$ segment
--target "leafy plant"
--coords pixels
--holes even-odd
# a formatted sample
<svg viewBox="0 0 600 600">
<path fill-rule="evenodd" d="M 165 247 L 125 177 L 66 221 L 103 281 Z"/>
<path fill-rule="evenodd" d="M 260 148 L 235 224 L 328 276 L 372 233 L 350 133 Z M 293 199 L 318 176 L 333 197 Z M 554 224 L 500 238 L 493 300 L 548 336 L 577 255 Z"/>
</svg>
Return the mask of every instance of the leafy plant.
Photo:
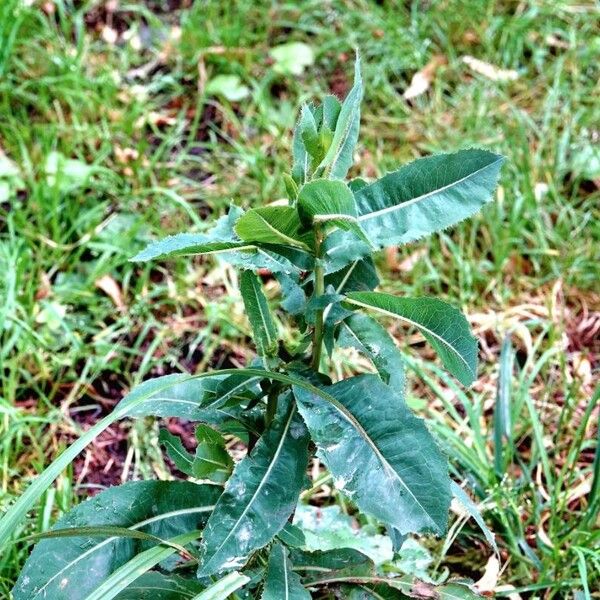
<svg viewBox="0 0 600 600">
<path fill-rule="evenodd" d="M 72 510 L 36 545 L 13 591 L 15 600 L 42 598 L 150 598 L 158 587 L 165 598 L 226 598 L 232 594 L 267 599 L 325 597 L 340 585 L 349 597 L 393 598 L 434 592 L 430 586 L 409 576 L 385 576 L 368 557 L 354 550 L 308 551 L 302 529 L 291 524 L 310 458 L 315 452 L 334 478 L 335 486 L 363 513 L 383 524 L 397 544 L 410 533 L 445 533 L 453 490 L 446 460 L 424 422 L 412 414 L 405 403 L 402 358 L 392 338 L 370 314 L 392 317 L 421 332 L 438 354 L 447 371 L 466 386 L 476 378 L 477 344 L 462 313 L 437 298 L 401 298 L 372 290 L 379 284 L 371 254 L 378 249 L 415 240 L 468 218 L 491 199 L 503 158 L 479 148 L 419 159 L 371 183 L 356 178 L 346 182 L 358 136 L 363 89 L 358 59 L 353 87 L 343 103 L 329 95 L 321 105 L 303 105 L 293 137 L 293 168 L 285 183 L 289 202 L 244 211 L 235 206 L 206 233 L 183 233 L 152 243 L 133 260 L 146 261 L 198 254 L 215 255 L 241 269 L 240 290 L 259 357 L 246 368 L 165 376 L 144 382 L 128 394 L 115 409 L 60 455 L 35 481 L 0 521 L 0 543 L 6 543 L 26 514 L 72 459 L 102 431 L 121 418 L 176 417 L 198 422 L 196 454 L 190 454 L 177 437 L 163 431 L 159 439 L 179 470 L 198 481 L 134 482 L 106 490 Z M 336 346 L 353 346 L 370 358 L 378 374 L 356 376 L 334 383 L 327 374 L 327 362 Z M 280 310 L 273 314 L 261 278 L 266 272 L 276 278 L 281 288 Z M 234 466 L 222 436 L 232 434 L 245 442 L 249 453 Z M 470 597 L 470 588 L 448 582 L 434 591 L 441 596 Z M 293 344 L 283 342 L 279 320 L 286 315 L 298 331 Z M 294 570 L 296 561 L 313 568 Z"/>
</svg>

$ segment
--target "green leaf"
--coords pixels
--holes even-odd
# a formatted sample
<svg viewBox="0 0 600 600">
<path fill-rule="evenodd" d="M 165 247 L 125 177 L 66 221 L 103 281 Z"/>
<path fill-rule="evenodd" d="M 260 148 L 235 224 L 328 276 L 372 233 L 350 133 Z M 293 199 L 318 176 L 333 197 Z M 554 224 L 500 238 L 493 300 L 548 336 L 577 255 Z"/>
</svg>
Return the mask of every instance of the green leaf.
<svg viewBox="0 0 600 600">
<path fill-rule="evenodd" d="M 240 284 L 240 288 L 246 311 L 249 320 L 253 331 L 253 336 L 258 352 L 262 356 L 272 356 L 276 354 L 278 346 L 278 336 L 276 326 L 270 312 L 267 300 L 262 289 L 262 285 L 257 275 L 250 271 L 243 271 L 241 275 Z"/>
<path fill-rule="evenodd" d="M 322 105 L 322 119 L 321 128 L 326 127 L 330 132 L 334 133 L 341 109 L 341 102 L 333 95 L 328 95 L 324 97 Z"/>
<path fill-rule="evenodd" d="M 314 63 L 314 54 L 312 48 L 306 44 L 301 42 L 289 42 L 272 48 L 269 53 L 275 62 L 273 67 L 275 71 L 282 74 L 297 75 L 301 75 L 306 68 Z"/>
<path fill-rule="evenodd" d="M 249 88 L 243 84 L 241 78 L 237 75 L 229 75 L 223 74 L 216 76 L 209 81 L 205 89 L 205 94 L 213 96 L 221 96 L 232 102 L 237 102 L 247 97 L 250 93 Z"/>
<path fill-rule="evenodd" d="M 104 580 L 90 593 L 86 596 L 84 600 L 111 600 L 143 574 L 173 554 L 176 550 L 171 546 L 158 545 L 137 554 L 127 562 L 111 573 L 109 577 Z M 170 539 L 171 544 L 186 545 L 200 537 L 201 531 L 194 531 L 178 535 Z"/>
<path fill-rule="evenodd" d="M 404 370 L 401 355 L 393 339 L 381 325 L 371 318 L 365 315 L 356 313 L 344 320 L 341 324 L 338 342 L 341 347 L 354 347 L 371 359 L 383 381 L 402 393 L 405 388 Z"/>
<path fill-rule="evenodd" d="M 347 294 L 347 301 L 353 305 L 374 310 L 378 312 L 401 320 L 418 328 L 425 338 L 437 352 L 448 371 L 464 385 L 470 385 L 477 377 L 477 341 L 472 335 L 467 320 L 459 310 L 436 298 L 401 298 L 388 294 L 376 292 L 352 292 Z"/>
<path fill-rule="evenodd" d="M 491 199 L 496 186 L 503 157 L 483 150 L 471 149 L 451 154 L 443 154 L 417 160 L 356 191 L 355 195 L 359 213 L 358 220 L 372 243 L 379 248 L 407 243 L 451 226 L 474 214 Z"/>
<path fill-rule="evenodd" d="M 167 575 L 154 571 L 149 571 L 138 578 L 131 584 L 116 596 L 117 600 L 179 600 L 192 599 L 204 587 L 196 580 L 186 579 L 182 577 L 174 575 Z"/>
<path fill-rule="evenodd" d="M 333 273 L 348 267 L 356 261 L 364 259 L 369 260 L 372 254 L 372 247 L 368 244 L 360 240 L 354 235 L 342 230 L 337 230 L 328 235 L 323 245 L 323 260 L 326 274 Z"/>
<path fill-rule="evenodd" d="M 348 187 L 343 181 L 322 179 L 317 179 L 304 184 L 300 190 L 298 198 L 298 211 L 302 222 L 307 226 L 311 226 L 315 221 L 319 222 L 326 219 L 330 219 L 334 216 L 357 217 L 357 210 L 354 196 Z"/>
<path fill-rule="evenodd" d="M 356 205 L 353 194 L 344 182 L 337 180 L 317 179 L 305 184 L 300 190 L 298 198 L 298 211 L 302 222 L 308 227 L 316 224 L 331 225 L 347 231 L 351 232 L 364 242 L 370 245 L 368 238 L 358 223 Z"/>
<path fill-rule="evenodd" d="M 499 550 L 496 543 L 494 534 L 492 532 L 487 526 L 480 512 L 465 490 L 456 483 L 452 481 L 451 485 L 451 489 L 454 496 L 476 522 L 480 528 L 486 540 L 498 557 L 499 555 Z"/>
<path fill-rule="evenodd" d="M 303 547 L 305 544 L 305 538 L 304 534 L 301 529 L 289 522 L 287 522 L 283 529 L 279 532 L 277 536 L 286 546 L 296 548 Z"/>
<path fill-rule="evenodd" d="M 356 260 L 344 268 L 329 274 L 325 276 L 325 287 L 332 286 L 338 294 L 342 294 L 351 291 L 369 291 L 378 286 L 380 282 L 375 266 L 371 257 Z"/>
<path fill-rule="evenodd" d="M 374 570 L 374 564 L 365 553 L 353 548 L 344 547 L 323 551 L 319 550 L 313 551 L 308 551 L 297 549 L 293 549 L 290 556 L 293 564 L 296 571 L 310 573 L 319 572 L 348 571 L 352 570 L 353 574 L 366 574 Z"/>
<path fill-rule="evenodd" d="M 266 545 L 284 526 L 295 505 L 303 484 L 308 460 L 308 435 L 302 421 L 296 413 L 292 403 L 285 401 L 286 396 L 280 396 L 278 416 L 271 427 L 263 435 L 251 453 L 238 464 L 206 526 L 202 543 L 202 559 L 198 575 L 205 576 L 242 565 L 249 553 Z"/>
<path fill-rule="evenodd" d="M 35 503 L 61 473 L 89 443 L 116 421 L 126 416 L 144 416 L 148 415 L 167 416 L 175 416 L 188 415 L 192 419 L 197 416 L 198 404 L 208 392 L 214 393 L 221 380 L 227 376 L 246 377 L 250 380 L 265 377 L 265 371 L 261 369 L 226 369 L 216 372 L 209 372 L 196 375 L 169 375 L 144 382 L 129 393 L 118 405 L 114 411 L 96 423 L 53 461 L 33 482 L 0 519 L 0 547 L 6 543 Z M 322 391 L 300 378 L 281 373 L 269 372 L 267 377 L 288 384 L 295 384 L 327 397 Z M 176 388 L 176 393 L 170 393 L 171 388 Z"/>
<path fill-rule="evenodd" d="M 380 576 L 355 576 L 349 575 L 337 576 L 322 575 L 312 578 L 306 585 L 317 587 L 350 583 L 362 586 L 369 586 L 365 589 L 376 589 L 376 593 L 365 598 L 378 598 L 393 599 L 406 597 L 415 598 L 431 598 L 437 600 L 476 600 L 482 598 L 472 591 L 465 585 L 451 582 L 438 586 L 421 581 L 410 576 L 406 576 L 393 578 Z M 388 596 L 385 589 L 397 590 L 403 594 L 399 596 L 395 595 Z"/>
<path fill-rule="evenodd" d="M 104 491 L 77 506 L 55 524 L 52 531 L 77 527 L 110 527 L 127 528 L 132 532 L 141 532 L 163 539 L 200 528 L 204 525 L 221 492 L 218 487 L 182 482 L 143 481 L 127 483 Z M 154 544 L 144 540 L 126 538 L 121 535 L 109 535 L 108 530 L 104 540 L 95 535 L 82 534 L 78 536 L 58 539 L 44 539 L 37 544 L 22 571 L 13 591 L 15 600 L 30 600 L 46 598 L 81 598 L 90 593 L 112 573 L 141 551 Z"/>
<path fill-rule="evenodd" d="M 191 476 L 192 474 L 193 457 L 185 448 L 180 437 L 171 433 L 166 429 L 160 429 L 159 437 L 159 441 L 165 448 L 169 457 L 173 462 L 178 470 L 183 473 Z"/>
<path fill-rule="evenodd" d="M 270 553 L 267 572 L 264 589 L 260 600 L 310 600 L 311 596 L 301 583 L 300 578 L 292 569 L 288 550 L 281 543 L 274 543 L 270 550 Z"/>
<path fill-rule="evenodd" d="M 131 259 L 132 261 L 141 262 L 145 262 L 150 260 L 170 258 L 180 256 L 200 254 L 214 254 L 227 252 L 233 250 L 252 250 L 254 246 L 245 242 L 237 241 L 219 241 L 207 239 L 207 235 L 199 233 L 182 233 L 170 236 L 151 244 Z"/>
<path fill-rule="evenodd" d="M 263 208 L 251 209 L 240 217 L 235 226 L 235 230 L 240 237 L 247 242 L 270 244 L 280 244 L 310 250 L 310 236 L 301 233 L 301 223 L 296 209 L 288 206 L 268 206 Z"/>
<path fill-rule="evenodd" d="M 304 532 L 305 540 L 304 550 L 316 552 L 321 551 L 328 557 L 334 556 L 328 554 L 329 551 L 353 549 L 362 552 L 363 558 L 368 557 L 374 564 L 379 565 L 391 561 L 393 557 L 393 550 L 391 540 L 386 536 L 370 532 L 363 528 L 358 527 L 356 521 L 351 517 L 341 512 L 339 506 L 316 507 L 309 505 L 299 504 L 294 517 L 294 523 Z M 336 566 L 336 570 L 343 567 Z"/>
<path fill-rule="evenodd" d="M 250 577 L 237 572 L 232 572 L 227 575 L 193 598 L 193 600 L 225 600 L 231 596 L 235 591 L 246 585 L 250 581 Z"/>
<path fill-rule="evenodd" d="M 344 179 L 353 162 L 352 154 L 358 138 L 360 123 L 360 104 L 362 100 L 363 91 L 359 56 L 357 55 L 355 63 L 355 73 L 354 84 L 343 103 L 338 116 L 332 142 L 326 154 L 317 170 L 317 174 L 323 173 L 326 178 Z"/>
<path fill-rule="evenodd" d="M 220 483 L 227 477 L 231 470 L 233 462 L 225 446 L 225 441 L 222 435 L 207 425 L 199 425 L 196 429 L 195 433 L 198 444 L 191 468 L 193 476 L 199 479 L 208 479 Z"/>
<path fill-rule="evenodd" d="M 145 261 L 170 258 L 180 256 L 196 254 L 212 254 L 227 253 L 234 249 L 239 250 L 246 249 L 250 250 L 255 247 L 242 241 L 235 235 L 233 225 L 243 213 L 242 209 L 232 205 L 228 214 L 221 217 L 215 222 L 214 226 L 205 233 L 183 233 L 167 237 L 163 239 L 149 244 L 146 248 L 130 260 L 135 261 Z"/>
<path fill-rule="evenodd" d="M 310 156 L 305 145 L 305 138 L 310 138 L 317 135 L 317 127 L 313 113 L 308 105 L 304 104 L 301 109 L 298 121 L 294 129 L 292 146 L 293 156 L 293 168 L 292 172 L 293 178 L 296 183 L 301 185 L 307 180 L 310 169 Z"/>
<path fill-rule="evenodd" d="M 361 510 L 396 528 L 403 533 L 429 531 L 441 534 L 445 531 L 451 497 L 447 463 L 424 423 L 409 411 L 401 394 L 385 384 L 376 376 L 361 375 L 321 389 L 331 398 L 326 402 L 322 396 L 296 386 L 294 391 L 300 411 L 318 448 L 319 455 L 334 477 L 335 486 L 349 496 Z"/>
</svg>

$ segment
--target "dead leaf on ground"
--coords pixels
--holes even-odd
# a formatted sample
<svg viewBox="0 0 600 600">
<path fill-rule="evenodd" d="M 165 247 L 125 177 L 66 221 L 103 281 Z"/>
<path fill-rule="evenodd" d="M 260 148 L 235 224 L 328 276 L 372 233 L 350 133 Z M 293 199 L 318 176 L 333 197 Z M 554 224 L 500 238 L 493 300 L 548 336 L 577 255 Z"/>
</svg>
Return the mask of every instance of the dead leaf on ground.
<svg viewBox="0 0 600 600">
<path fill-rule="evenodd" d="M 497 586 L 500 570 L 500 564 L 498 558 L 493 554 L 488 560 L 482 577 L 474 584 L 474 588 L 480 593 L 486 595 L 492 594 Z"/>
<path fill-rule="evenodd" d="M 119 285 L 112 276 L 106 274 L 95 281 L 95 286 L 109 296 L 118 310 L 122 311 L 126 308 L 121 289 Z"/>
<path fill-rule="evenodd" d="M 435 73 L 439 67 L 447 63 L 446 57 L 442 55 L 435 55 L 424 68 L 414 74 L 410 84 L 403 94 L 403 97 L 407 100 L 413 99 L 421 95 L 429 89 Z"/>
<path fill-rule="evenodd" d="M 136 121 L 136 128 L 142 128 L 146 123 L 156 126 L 156 127 L 171 126 L 175 125 L 177 122 L 177 118 L 172 116 L 168 114 L 161 113 L 156 111 L 150 111 L 149 113 L 143 116 Z"/>
<path fill-rule="evenodd" d="M 516 80 L 519 76 L 518 71 L 504 69 L 490 63 L 478 59 L 469 55 L 462 56 L 462 61 L 473 71 L 493 81 L 502 82 Z"/>
<path fill-rule="evenodd" d="M 43 272 L 40 275 L 40 281 L 35 296 L 35 300 L 41 300 L 47 298 L 51 293 L 51 282 L 49 277 L 47 273 Z"/>
</svg>

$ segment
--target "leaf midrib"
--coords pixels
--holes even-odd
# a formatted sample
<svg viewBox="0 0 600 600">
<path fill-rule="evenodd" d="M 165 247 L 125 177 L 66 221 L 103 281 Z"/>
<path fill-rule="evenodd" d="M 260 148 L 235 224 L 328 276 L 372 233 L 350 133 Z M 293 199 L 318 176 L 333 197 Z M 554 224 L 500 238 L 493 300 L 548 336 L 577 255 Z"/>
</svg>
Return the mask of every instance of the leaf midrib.
<svg viewBox="0 0 600 600">
<path fill-rule="evenodd" d="M 204 570 L 208 564 L 209 566 L 214 558 L 222 549 L 236 530 L 242 520 L 246 515 L 255 501 L 258 495 L 268 480 L 277 462 L 285 441 L 296 409 L 294 405 L 282 430 L 281 436 L 272 459 L 259 484 L 240 516 L 232 527 L 227 535 L 218 547 L 213 552 L 210 559 L 203 568 Z"/>
<path fill-rule="evenodd" d="M 430 335 L 443 344 L 456 356 L 461 360 L 474 378 L 476 376 L 466 359 L 446 340 L 438 334 L 426 326 L 415 321 L 407 317 L 391 311 L 369 304 L 364 303 L 346 296 L 347 301 L 360 307 L 374 310 L 383 314 L 400 320 L 410 324 L 420 329 L 425 331 Z"/>
<path fill-rule="evenodd" d="M 376 211 L 357 216 L 359 221 L 367 221 L 387 213 L 402 210 L 413 204 L 417 203 L 437 194 L 440 194 L 455 186 L 459 185 L 482 172 L 494 166 L 504 159 L 499 158 L 494 161 L 476 170 L 461 178 L 446 185 L 401 203 L 395 204 Z M 369 189 L 372 186 L 379 185 L 379 180 L 370 185 L 361 189 L 359 193 Z"/>
</svg>

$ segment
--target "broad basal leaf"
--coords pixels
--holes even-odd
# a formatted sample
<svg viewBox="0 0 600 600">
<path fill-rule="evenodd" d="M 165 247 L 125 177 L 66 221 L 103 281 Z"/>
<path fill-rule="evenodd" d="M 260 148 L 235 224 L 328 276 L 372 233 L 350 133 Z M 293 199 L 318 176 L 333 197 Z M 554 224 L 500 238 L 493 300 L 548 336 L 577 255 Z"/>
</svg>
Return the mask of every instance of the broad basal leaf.
<svg viewBox="0 0 600 600">
<path fill-rule="evenodd" d="M 307 448 L 309 438 L 303 423 L 290 402 L 283 395 L 279 400 L 278 416 L 256 445 L 251 454 L 238 463 L 205 529 L 202 544 L 202 559 L 198 575 L 205 576 L 242 565 L 249 553 L 267 544 L 284 526 L 295 505 L 303 483 L 308 459 Z"/>
<path fill-rule="evenodd" d="M 250 243 L 281 244 L 299 248 L 309 251 L 312 245 L 311 235 L 301 232 L 302 226 L 296 209 L 289 206 L 268 206 L 249 210 L 240 217 L 235 226 L 235 230 L 241 239 Z"/>
<path fill-rule="evenodd" d="M 157 544 L 135 555 L 126 563 L 118 568 L 95 588 L 90 594 L 85 596 L 86 600 L 111 600 L 141 576 L 169 558 L 176 552 L 174 546 L 182 547 L 196 541 L 201 535 L 201 531 L 191 531 L 172 537 L 163 544 Z M 184 547 L 184 552 L 188 552 Z"/>
<path fill-rule="evenodd" d="M 393 388 L 403 393 L 405 385 L 404 370 L 401 355 L 394 341 L 384 328 L 378 322 L 365 315 L 356 313 L 341 322 L 338 344 L 342 347 L 354 347 L 371 359 L 378 371 L 382 380 Z"/>
<path fill-rule="evenodd" d="M 334 484 L 351 498 L 361 510 L 406 533 L 427 530 L 442 534 L 445 530 L 451 495 L 446 461 L 422 420 L 415 417 L 406 406 L 401 394 L 385 384 L 375 375 L 361 375 L 322 389 L 329 399 L 295 385 L 294 391 L 300 411 L 318 448 L 319 455 L 334 477 Z"/>
<path fill-rule="evenodd" d="M 472 335 L 467 320 L 459 310 L 436 298 L 405 298 L 377 292 L 352 292 L 347 294 L 347 301 L 353 305 L 374 310 L 380 313 L 400 319 L 418 329 L 437 352 L 447 370 L 465 385 L 469 385 L 476 379 L 477 363 L 477 341 Z"/>
<path fill-rule="evenodd" d="M 292 570 L 292 566 L 289 558 L 289 553 L 286 547 L 279 543 L 275 543 L 271 548 L 270 553 L 267 574 L 261 600 L 310 600 L 311 596 L 300 581 L 300 577 Z"/>
<path fill-rule="evenodd" d="M 240 288 L 246 312 L 252 328 L 254 340 L 259 354 L 263 356 L 272 356 L 277 352 L 278 342 L 278 338 L 276 326 L 271 315 L 267 300 L 262 289 L 262 285 L 256 274 L 250 271 L 243 271 L 241 275 L 240 284 Z"/>
<path fill-rule="evenodd" d="M 88 526 L 118 526 L 143 531 L 164 539 L 202 528 L 222 491 L 218 487 L 179 482 L 144 481 L 134 482 L 111 488 L 80 504 L 57 522 L 54 529 Z M 21 573 L 13 591 L 15 600 L 28 600 L 53 598 L 80 600 L 97 588 L 108 576 L 140 552 L 153 545 L 141 540 L 119 537 L 77 537 L 43 539 L 37 544 Z"/>
<path fill-rule="evenodd" d="M 503 157 L 483 150 L 470 149 L 451 154 L 443 154 L 417 160 L 356 191 L 355 195 L 359 213 L 359 222 L 373 244 L 379 248 L 407 243 L 455 224 L 479 211 L 484 204 L 489 201 L 496 186 Z"/>
<path fill-rule="evenodd" d="M 355 66 L 355 74 L 353 86 L 343 103 L 336 121 L 336 125 L 331 144 L 317 171 L 318 176 L 322 173 L 328 178 L 344 179 L 353 162 L 352 154 L 358 138 L 360 122 L 360 104 L 362 100 L 363 90 L 360 68 L 360 60 L 357 55 Z"/>
</svg>

